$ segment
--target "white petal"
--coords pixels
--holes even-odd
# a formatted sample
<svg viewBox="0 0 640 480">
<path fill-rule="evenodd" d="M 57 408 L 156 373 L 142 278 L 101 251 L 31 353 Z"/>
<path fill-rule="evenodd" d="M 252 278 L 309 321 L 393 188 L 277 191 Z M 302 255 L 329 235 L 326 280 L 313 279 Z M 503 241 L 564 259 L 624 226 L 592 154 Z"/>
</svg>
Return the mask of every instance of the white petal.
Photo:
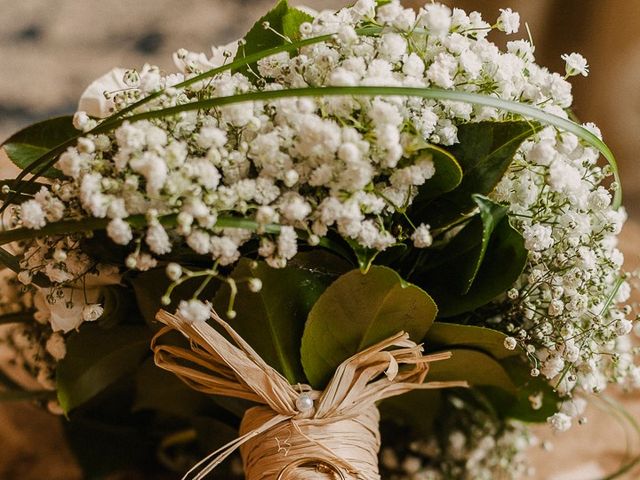
<svg viewBox="0 0 640 480">
<path fill-rule="evenodd" d="M 78 106 L 78 111 L 85 111 L 90 117 L 103 118 L 108 117 L 114 105 L 113 100 L 107 100 L 104 95 L 104 91 L 111 92 L 123 89 L 128 87 L 123 80 L 124 75 L 127 69 L 121 68 L 115 68 L 97 79 L 88 86 L 81 96 Z"/>
</svg>

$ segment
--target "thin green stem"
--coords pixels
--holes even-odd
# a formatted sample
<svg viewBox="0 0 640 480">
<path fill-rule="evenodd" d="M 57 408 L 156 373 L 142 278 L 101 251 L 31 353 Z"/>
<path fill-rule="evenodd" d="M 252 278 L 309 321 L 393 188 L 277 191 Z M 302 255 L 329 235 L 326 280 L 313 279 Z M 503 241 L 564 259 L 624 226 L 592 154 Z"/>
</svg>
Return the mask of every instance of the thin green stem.
<svg viewBox="0 0 640 480">
<path fill-rule="evenodd" d="M 355 86 L 351 87 L 319 87 L 297 88 L 269 91 L 260 91 L 196 101 L 188 103 L 132 115 L 126 118 L 120 118 L 101 124 L 94 129 L 93 133 L 103 133 L 116 128 L 126 121 L 131 122 L 173 116 L 186 111 L 207 110 L 233 104 L 256 101 L 273 100 L 281 98 L 337 96 L 402 96 L 441 100 L 457 101 L 494 108 L 520 115 L 574 134 L 593 147 L 600 151 L 609 164 L 618 186 L 614 195 L 614 207 L 618 208 L 621 204 L 622 194 L 619 173 L 614 155 L 606 144 L 586 128 L 570 120 L 546 112 L 536 107 L 487 95 L 432 88 L 369 86 Z"/>
<path fill-rule="evenodd" d="M 38 230 L 23 228 L 18 228 L 0 232 L 0 245 L 20 241 L 50 236 L 97 231 L 105 229 L 111 219 L 90 217 L 78 220 L 67 220 L 51 223 Z M 281 226 L 274 224 L 262 225 L 255 221 L 249 219 L 233 217 L 219 217 L 214 228 L 237 228 L 254 231 L 260 228 L 267 233 L 279 233 Z M 143 228 L 148 224 L 145 215 L 134 215 L 124 219 L 134 228 Z M 176 226 L 177 214 L 170 214 L 159 217 L 160 223 L 166 227 Z M 3 255 L 4 250 L 0 249 L 0 262 L 10 263 L 9 268 L 15 267 L 18 272 L 20 265 L 12 263 L 11 259 Z M 13 256 L 5 252 L 13 258 Z"/>
</svg>

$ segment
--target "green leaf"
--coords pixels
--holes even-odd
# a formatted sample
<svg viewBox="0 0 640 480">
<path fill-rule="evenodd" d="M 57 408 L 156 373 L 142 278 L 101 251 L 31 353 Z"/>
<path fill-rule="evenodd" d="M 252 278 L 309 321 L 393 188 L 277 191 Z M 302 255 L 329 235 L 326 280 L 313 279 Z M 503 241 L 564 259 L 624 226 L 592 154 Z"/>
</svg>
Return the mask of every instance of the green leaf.
<svg viewBox="0 0 640 480">
<path fill-rule="evenodd" d="M 234 60 L 239 60 L 243 58 L 284 44 L 290 43 L 282 37 L 287 37 L 292 41 L 296 41 L 300 40 L 299 26 L 303 23 L 314 19 L 306 13 L 294 8 L 290 8 L 286 0 L 280 0 L 273 9 L 257 21 L 244 38 L 243 45 L 240 45 L 238 51 Z M 249 69 L 257 73 L 257 63 L 252 63 L 235 70 L 247 75 Z M 268 23 L 269 28 L 265 28 L 265 23 Z M 253 75 L 248 75 L 251 79 Z"/>
<path fill-rule="evenodd" d="M 120 326 L 110 329 L 103 329 L 98 325 L 84 324 L 78 332 L 70 336 L 67 342 L 67 355 L 58 365 L 56 372 L 57 376 L 58 399 L 63 410 L 67 412 L 81 405 L 102 391 L 125 374 L 133 372 L 138 366 L 145 355 L 149 352 L 150 332 L 145 326 Z"/>
<path fill-rule="evenodd" d="M 447 270 L 444 274 L 449 278 L 448 289 L 453 289 L 456 293 L 467 294 L 473 284 L 486 253 L 492 235 L 497 225 L 504 217 L 508 211 L 508 207 L 496 203 L 487 198 L 480 195 L 473 195 L 473 199 L 479 207 L 480 214 L 472 218 L 469 222 L 450 242 L 442 251 L 434 252 L 429 263 L 424 266 L 423 271 L 429 271 L 435 268 Z M 440 275 L 429 275 L 434 278 Z"/>
<path fill-rule="evenodd" d="M 47 390 L 36 390 L 32 391 L 26 390 L 0 390 L 0 403 L 13 402 L 18 402 L 50 399 L 55 398 L 55 392 Z"/>
<path fill-rule="evenodd" d="M 488 303 L 497 296 L 505 292 L 515 282 L 522 272 L 526 263 L 527 255 L 522 235 L 512 227 L 503 207 L 496 204 L 492 207 L 487 199 L 482 199 L 481 215 L 473 218 L 441 252 L 433 252 L 428 261 L 417 270 L 414 281 L 432 295 L 439 307 L 439 316 L 445 318 L 468 312 Z"/>
<path fill-rule="evenodd" d="M 540 423 L 545 422 L 547 418 L 558 411 L 561 400 L 558 394 L 544 377 L 531 377 L 530 372 L 531 365 L 521 357 L 512 357 L 501 362 L 501 364 L 510 377 L 517 388 L 516 395 L 507 397 L 501 392 L 491 390 L 488 394 L 497 411 L 507 418 L 511 418 L 523 421 Z M 529 396 L 542 394 L 542 407 L 536 410 L 532 406 Z"/>
<path fill-rule="evenodd" d="M 280 269 L 273 269 L 263 262 L 258 262 L 255 269 L 251 268 L 251 260 L 241 259 L 231 276 L 237 282 L 253 277 L 259 278 L 262 282 L 262 289 L 256 294 L 249 290 L 247 282 L 238 283 L 238 293 L 234 307 L 237 314 L 235 319 L 229 321 L 232 326 L 261 356 L 270 365 L 281 373 L 293 384 L 306 381 L 300 360 L 300 341 L 308 313 L 320 295 L 335 278 L 335 276 L 290 266 Z M 223 316 L 228 308 L 230 290 L 227 285 L 222 285 L 213 302 L 217 311 Z"/>
<path fill-rule="evenodd" d="M 482 327 L 439 322 L 435 322 L 429 330 L 424 341 L 425 345 L 428 350 L 461 347 L 471 348 L 487 353 L 497 360 L 501 360 L 513 356 L 518 355 L 522 352 L 518 350 L 507 350 L 504 346 L 504 340 L 508 337 L 504 333 L 491 329 Z"/>
<path fill-rule="evenodd" d="M 491 192 L 506 172 L 520 144 L 539 129 L 537 125 L 526 122 L 480 122 L 460 125 L 458 129 L 459 142 L 450 148 L 451 154 L 459 162 L 464 174 L 460 184 L 457 188 L 433 201 L 428 209 L 420 209 L 420 215 L 412 216 L 414 221 L 427 223 L 435 228 L 449 224 L 472 210 L 475 206 L 472 194 L 486 195 Z"/>
<path fill-rule="evenodd" d="M 429 295 L 419 288 L 404 281 L 394 270 L 380 266 L 372 266 L 366 275 L 356 269 L 343 275 L 328 287 L 315 304 L 309 314 L 302 338 L 302 362 L 306 376 L 314 388 L 322 388 L 330 378 L 340 363 L 360 351 L 401 331 L 406 331 L 416 341 L 420 341 L 429 329 L 437 313 L 437 307 Z"/>
<path fill-rule="evenodd" d="M 467 381 L 471 387 L 489 386 L 496 387 L 512 395 L 517 394 L 517 389 L 507 372 L 499 362 L 485 353 L 475 350 L 454 348 L 446 350 L 452 352 L 452 358 L 445 360 L 431 363 L 426 381 Z"/>
<path fill-rule="evenodd" d="M 432 157 L 435 169 L 435 173 L 433 177 L 427 180 L 419 189 L 418 194 L 413 202 L 412 212 L 410 216 L 422 217 L 425 215 L 424 211 L 433 199 L 453 190 L 460 185 L 463 177 L 462 168 L 454 156 L 446 150 L 436 145 L 427 145 L 425 149 Z"/>
<path fill-rule="evenodd" d="M 34 124 L 20 131 L 13 135 L 0 146 L 4 148 L 9 158 L 17 167 L 24 169 L 28 167 L 51 149 L 77 136 L 80 132 L 73 127 L 72 120 L 73 116 L 64 116 L 54 118 Z M 55 169 L 51 168 L 42 175 L 49 178 L 59 178 L 63 177 L 62 173 Z"/>
<path fill-rule="evenodd" d="M 293 41 L 298 41 L 301 39 L 300 26 L 306 22 L 312 22 L 314 18 L 309 14 L 301 10 L 294 8 L 289 8 L 282 21 L 283 33 L 288 38 Z"/>
</svg>

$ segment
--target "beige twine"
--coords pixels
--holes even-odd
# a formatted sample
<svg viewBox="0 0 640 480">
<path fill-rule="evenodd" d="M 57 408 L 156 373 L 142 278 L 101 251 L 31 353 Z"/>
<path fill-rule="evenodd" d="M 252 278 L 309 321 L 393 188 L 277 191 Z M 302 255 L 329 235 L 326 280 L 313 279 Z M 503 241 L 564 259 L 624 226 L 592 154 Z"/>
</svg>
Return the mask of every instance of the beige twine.
<svg viewBox="0 0 640 480">
<path fill-rule="evenodd" d="M 203 393 L 228 396 L 256 402 L 259 406 L 248 409 L 242 421 L 239 438 L 210 454 L 191 469 L 182 479 L 202 480 L 235 450 L 240 448 L 247 480 L 379 480 L 377 455 L 380 447 L 378 401 L 413 390 L 465 386 L 465 382 L 424 382 L 431 362 L 451 358 L 449 352 L 423 356 L 422 347 L 409 339 L 408 334 L 401 332 L 351 357 L 339 366 L 324 391 L 314 391 L 307 385 L 290 385 L 283 376 L 267 364 L 236 332 L 212 310 L 211 317 L 227 332 L 236 346 L 206 322 L 191 323 L 180 317 L 161 310 L 156 318 L 166 325 L 151 341 L 157 366 L 175 374 L 192 388 Z M 172 329 L 178 330 L 191 341 L 191 350 L 175 346 L 160 344 L 159 339 Z M 314 407 L 306 411 L 298 411 L 296 401 L 303 392 L 314 400 Z"/>
</svg>

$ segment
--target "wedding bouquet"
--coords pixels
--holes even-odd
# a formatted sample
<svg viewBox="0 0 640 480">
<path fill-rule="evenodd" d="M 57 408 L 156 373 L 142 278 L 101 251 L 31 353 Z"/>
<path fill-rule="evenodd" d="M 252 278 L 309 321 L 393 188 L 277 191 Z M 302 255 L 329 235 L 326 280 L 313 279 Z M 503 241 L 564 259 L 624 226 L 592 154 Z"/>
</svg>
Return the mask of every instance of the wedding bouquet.
<svg viewBox="0 0 640 480">
<path fill-rule="evenodd" d="M 616 240 L 625 219 L 615 161 L 595 125 L 574 122 L 569 77 L 588 74 L 586 59 L 575 53 L 564 56 L 566 73 L 556 74 L 536 64 L 531 40 L 508 41 L 504 52 L 486 38 L 493 29 L 512 35 L 521 26 L 518 14 L 505 8 L 493 24 L 472 13 L 430 2 L 416 12 L 393 0 L 359 0 L 351 7 L 321 13 L 280 2 L 239 41 L 204 54 L 180 50 L 173 56 L 178 72 L 169 74 L 147 64 L 140 70 L 116 69 L 87 88 L 75 115 L 40 122 L 13 135 L 2 146 L 21 174 L 2 183 L 0 361 L 5 364 L 0 399 L 31 399 L 62 415 L 70 445 L 90 479 L 127 467 L 184 473 L 203 456 L 188 478 L 204 478 L 213 468 L 223 478 L 280 479 L 311 471 L 315 478 L 456 479 L 518 478 L 529 473 L 523 451 L 533 442 L 526 424 L 546 421 L 559 432 L 582 420 L 586 399 L 614 383 L 630 388 L 640 386 L 640 372 L 629 337 L 635 319 L 626 305 L 631 289 Z M 233 451 L 241 445 L 243 465 Z"/>
</svg>

